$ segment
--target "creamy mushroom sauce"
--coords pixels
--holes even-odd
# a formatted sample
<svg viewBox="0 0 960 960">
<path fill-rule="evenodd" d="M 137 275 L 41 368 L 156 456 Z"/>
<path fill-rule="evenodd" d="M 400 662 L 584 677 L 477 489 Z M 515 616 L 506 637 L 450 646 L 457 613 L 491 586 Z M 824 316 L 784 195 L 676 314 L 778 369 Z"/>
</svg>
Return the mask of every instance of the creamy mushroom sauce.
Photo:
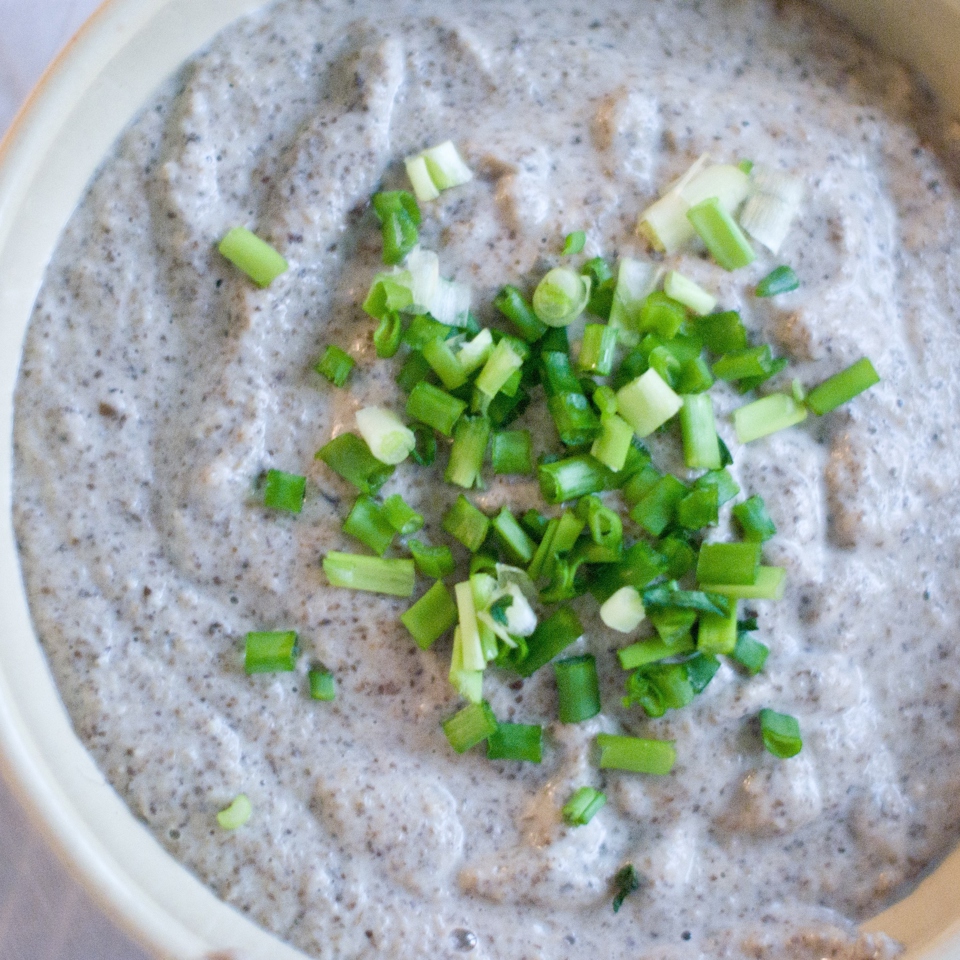
<svg viewBox="0 0 960 960">
<path fill-rule="evenodd" d="M 66 229 L 34 308 L 17 392 L 15 519 L 35 623 L 78 733 L 123 798 L 166 848 L 228 902 L 314 957 L 659 958 L 888 957 L 897 947 L 852 926 L 908 890 L 956 841 L 960 819 L 958 620 L 957 317 L 955 134 L 902 66 L 879 57 L 814 7 L 791 2 L 407 0 L 379 4 L 282 1 L 232 25 L 167 84 L 120 139 Z M 449 639 L 424 654 L 397 623 L 407 601 L 330 589 L 318 566 L 326 549 L 358 549 L 338 529 L 355 493 L 312 456 L 365 403 L 403 409 L 391 362 L 376 360 L 359 303 L 379 262 L 380 238 L 366 201 L 378 187 L 403 186 L 402 157 L 452 137 L 478 177 L 425 207 L 424 244 L 440 251 L 445 273 L 472 282 L 481 316 L 502 282 L 531 282 L 555 262 L 566 231 L 587 229 L 589 254 L 645 255 L 632 229 L 639 210 L 704 150 L 723 162 L 747 157 L 800 174 L 807 187 L 803 213 L 781 254 L 732 275 L 692 253 L 673 260 L 793 361 L 792 373 L 811 385 L 867 353 L 884 381 L 845 409 L 742 449 L 720 416 L 744 493 L 762 493 L 780 530 L 765 556 L 790 570 L 786 599 L 756 606 L 771 655 L 764 673 L 750 681 L 726 664 L 695 705 L 652 722 L 620 705 L 623 681 L 613 650 L 629 641 L 602 628 L 589 597 L 580 604 L 589 629 L 573 649 L 598 655 L 605 709 L 593 722 L 559 726 L 551 669 L 524 682 L 492 668 L 484 690 L 499 718 L 547 724 L 543 766 L 486 761 L 481 750 L 454 756 L 438 726 L 459 704 L 447 681 Z M 679 764 L 664 778 L 598 772 L 592 739 L 601 729 L 676 739 Z M 289 258 L 291 270 L 261 292 L 217 255 L 214 242 L 233 225 L 248 224 Z M 304 650 L 296 674 L 245 677 L 241 664 L 245 631 L 296 628 Z M 438 520 L 459 491 L 406 464 L 388 485 L 427 515 L 427 537 L 446 543 Z M 258 507 L 254 482 L 269 467 L 308 474 L 308 502 L 298 518 Z M 754 718 L 765 705 L 797 715 L 805 736 L 803 753 L 785 762 L 764 753 Z M 575 787 L 590 783 L 609 793 L 609 805 L 585 828 L 564 827 L 557 811 Z M 325 343 L 344 345 L 359 361 L 349 390 L 334 390 L 310 370 Z M 799 292 L 768 302 L 752 298 L 749 286 L 778 262 L 791 263 L 804 282 Z M 485 508 L 537 503 L 535 483 L 494 481 L 474 499 Z M 213 815 L 242 790 L 252 798 L 254 818 L 236 833 L 219 830 Z M 318 659 L 338 676 L 336 703 L 311 702 L 304 673 Z M 626 861 L 636 864 L 644 884 L 614 916 L 610 879 Z M 543 450 L 553 428 L 528 415 Z M 721 415 L 741 401 L 719 392 Z"/>
</svg>

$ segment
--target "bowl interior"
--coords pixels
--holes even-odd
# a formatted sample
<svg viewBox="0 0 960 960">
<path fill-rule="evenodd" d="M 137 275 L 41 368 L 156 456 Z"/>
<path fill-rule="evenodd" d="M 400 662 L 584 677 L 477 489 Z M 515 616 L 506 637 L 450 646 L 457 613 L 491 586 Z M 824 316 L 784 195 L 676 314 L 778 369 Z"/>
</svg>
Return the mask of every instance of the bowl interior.
<svg viewBox="0 0 960 960">
<path fill-rule="evenodd" d="M 11 452 L 9 441 L 0 446 L 0 601 L 5 627 L 0 647 L 0 767 L 61 855 L 103 905 L 136 937 L 160 956 L 186 959 L 239 948 L 249 960 L 292 960 L 303 955 L 282 944 L 224 904 L 170 857 L 116 796 L 74 734 L 32 629 L 21 580 L 11 521 Z M 62 229 L 104 154 L 135 112 L 163 79 L 228 21 L 257 6 L 262 0 L 108 0 L 44 77 L 0 148 L 0 407 L 3 436 L 12 435 L 12 396 L 25 329 L 47 262 Z M 960 113 L 960 0 L 905 3 L 901 0 L 823 0 L 827 6 L 919 68 L 946 102 Z M 954 893 L 960 884 L 960 854 L 957 850 L 911 896 L 865 925 L 869 929 L 882 929 L 908 944 L 910 958 L 937 960 L 960 957 L 960 906 Z"/>
</svg>

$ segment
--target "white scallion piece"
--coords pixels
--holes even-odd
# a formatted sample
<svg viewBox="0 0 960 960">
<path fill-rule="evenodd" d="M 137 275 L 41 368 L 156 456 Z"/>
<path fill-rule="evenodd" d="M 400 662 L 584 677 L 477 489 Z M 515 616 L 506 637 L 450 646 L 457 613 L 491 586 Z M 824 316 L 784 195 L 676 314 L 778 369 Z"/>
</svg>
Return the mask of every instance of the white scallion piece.
<svg viewBox="0 0 960 960">
<path fill-rule="evenodd" d="M 711 313 L 717 305 L 717 299 L 693 281 L 676 271 L 669 271 L 664 280 L 664 291 L 667 295 L 685 306 L 695 314 L 701 316 Z"/>
<path fill-rule="evenodd" d="M 673 254 L 696 235 L 686 216 L 690 206 L 677 191 L 671 191 L 656 201 L 641 214 L 637 226 L 637 233 L 648 240 L 655 250 L 669 254 Z"/>
<path fill-rule="evenodd" d="M 524 358 L 517 354 L 509 340 L 503 339 L 494 348 L 475 382 L 476 389 L 482 394 L 491 399 L 497 394 L 515 372 L 521 368 Z"/>
<path fill-rule="evenodd" d="M 413 302 L 413 306 L 422 311 L 427 311 L 436 298 L 438 286 L 440 281 L 439 266 L 439 256 L 434 252 L 417 246 L 408 255 L 405 263 L 406 271 L 411 275 L 410 286 Z"/>
<path fill-rule="evenodd" d="M 472 293 L 470 285 L 448 280 L 441 278 L 438 282 L 434 297 L 428 306 L 428 311 L 434 319 L 449 326 L 461 327 L 467 325 Z"/>
<path fill-rule="evenodd" d="M 474 604 L 477 611 L 485 609 L 490 605 L 498 588 L 497 580 L 492 575 L 485 573 L 477 573 L 470 576 L 470 582 L 473 593 Z"/>
<path fill-rule="evenodd" d="M 423 151 L 420 156 L 424 159 L 434 186 L 441 191 L 465 184 L 473 179 L 473 173 L 460 156 L 453 142 L 448 140 L 436 146 Z"/>
<path fill-rule="evenodd" d="M 486 665 L 479 633 L 476 610 L 473 594 L 473 588 L 468 580 L 455 585 L 454 590 L 457 605 L 462 646 L 463 669 L 469 671 L 477 670 L 482 671 Z"/>
<path fill-rule="evenodd" d="M 736 213 L 750 192 L 750 177 L 736 165 L 716 164 L 707 167 L 680 188 L 679 193 L 691 207 L 715 196 L 724 210 L 732 215 Z"/>
<path fill-rule="evenodd" d="M 374 456 L 383 463 L 395 465 L 403 461 L 414 448 L 416 441 L 415 435 L 393 412 L 381 407 L 371 406 L 357 411 L 356 416 L 357 428 Z"/>
<path fill-rule="evenodd" d="M 609 320 L 609 325 L 617 330 L 620 342 L 629 347 L 634 346 L 639 342 L 639 335 L 636 330 L 643 302 L 655 290 L 663 270 L 652 263 L 625 257 L 619 263 L 617 279 Z"/>
<path fill-rule="evenodd" d="M 513 584 L 517 585 L 529 602 L 535 602 L 539 597 L 539 591 L 527 571 L 521 568 L 505 564 L 497 563 L 496 567 L 497 583 L 500 588 L 504 589 Z"/>
<path fill-rule="evenodd" d="M 708 153 L 703 153 L 697 159 L 682 175 L 666 185 L 660 192 L 661 197 L 673 192 L 679 192 L 688 183 L 710 164 L 711 158 Z"/>
<path fill-rule="evenodd" d="M 440 192 L 434 183 L 424 156 L 422 154 L 405 159 L 405 167 L 417 200 L 421 202 L 433 201 L 439 197 Z"/>
<path fill-rule="evenodd" d="M 622 633 L 629 633 L 635 630 L 645 618 L 645 609 L 639 592 L 633 586 L 624 586 L 619 589 L 600 606 L 600 617 L 604 624 L 610 628 Z"/>
<path fill-rule="evenodd" d="M 652 433 L 680 411 L 684 402 L 660 376 L 655 369 L 650 368 L 643 374 L 620 389 L 617 393 L 618 415 L 629 423 L 637 437 L 642 439 Z"/>
<path fill-rule="evenodd" d="M 566 267 L 558 267 L 549 271 L 542 279 L 534 291 L 532 302 L 534 312 L 541 322 L 552 327 L 563 327 L 568 326 L 583 313 L 589 300 L 591 286 L 590 279 Z"/>
<path fill-rule="evenodd" d="M 778 253 L 801 204 L 803 195 L 803 184 L 801 180 L 783 172 L 755 165 L 750 178 L 750 192 L 739 219 L 740 224 L 747 233 L 773 253 Z"/>
</svg>

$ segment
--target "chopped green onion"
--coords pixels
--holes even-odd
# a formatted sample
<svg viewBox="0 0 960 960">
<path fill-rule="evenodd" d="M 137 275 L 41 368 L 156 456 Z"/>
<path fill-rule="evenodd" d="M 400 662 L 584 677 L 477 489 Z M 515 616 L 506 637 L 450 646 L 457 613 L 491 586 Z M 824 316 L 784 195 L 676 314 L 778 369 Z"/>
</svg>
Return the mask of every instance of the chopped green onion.
<svg viewBox="0 0 960 960">
<path fill-rule="evenodd" d="M 530 401 L 530 395 L 521 387 L 512 398 L 502 391 L 491 400 L 487 409 L 487 415 L 492 425 L 499 428 L 507 426 L 514 421 L 524 412 Z"/>
<path fill-rule="evenodd" d="M 584 786 L 577 789 L 562 809 L 562 815 L 565 822 L 571 826 L 583 826 L 589 823 L 592 818 L 606 803 L 606 796 L 600 791 L 588 786 Z"/>
<path fill-rule="evenodd" d="M 623 586 L 631 586 L 639 591 L 666 571 L 667 563 L 666 558 L 644 541 L 638 541 L 625 552 L 620 562 L 608 564 L 601 567 L 591 586 L 591 591 L 601 603 L 605 601 Z"/>
<path fill-rule="evenodd" d="M 704 200 L 687 210 L 687 217 L 717 263 L 725 269 L 730 271 L 749 265 L 755 258 L 755 254 L 743 232 L 727 211 L 723 209 L 718 199 L 713 197 Z"/>
<path fill-rule="evenodd" d="M 709 585 L 721 584 L 748 585 L 755 583 L 760 564 L 761 544 L 756 542 L 745 543 L 710 543 L 701 545 L 697 567 L 697 579 L 700 584 Z"/>
<path fill-rule="evenodd" d="M 586 239 L 586 232 L 581 230 L 572 232 L 566 236 L 562 252 L 564 256 L 579 254 L 583 251 Z"/>
<path fill-rule="evenodd" d="M 679 525 L 687 530 L 695 531 L 707 526 L 717 525 L 719 517 L 719 505 L 717 488 L 696 488 L 682 498 L 676 507 L 676 519 Z"/>
<path fill-rule="evenodd" d="M 655 370 L 650 369 L 636 379 L 620 389 L 617 393 L 618 412 L 621 417 L 628 422 L 639 439 L 648 436 L 679 412 L 683 405 L 683 401 L 669 386 Z"/>
<path fill-rule="evenodd" d="M 356 363 L 346 352 L 336 345 L 327 345 L 323 355 L 314 368 L 316 372 L 325 377 L 336 387 L 343 387 L 346 383 L 350 373 Z"/>
<path fill-rule="evenodd" d="M 403 536 L 407 536 L 421 529 L 424 524 L 424 518 L 410 507 L 399 494 L 393 494 L 384 501 L 383 508 L 384 514 L 395 531 Z"/>
<path fill-rule="evenodd" d="M 641 306 L 637 319 L 637 327 L 640 332 L 652 332 L 668 340 L 674 337 L 679 331 L 688 316 L 686 308 L 662 291 L 653 291 L 646 297 Z"/>
<path fill-rule="evenodd" d="M 615 769 L 634 772 L 661 775 L 668 774 L 673 768 L 676 758 L 676 753 L 673 741 L 666 741 L 601 733 L 597 735 L 597 742 L 601 749 L 601 753 L 599 765 L 601 769 Z"/>
<path fill-rule="evenodd" d="M 223 256 L 249 276 L 259 287 L 264 288 L 288 269 L 288 263 L 275 249 L 246 228 L 236 227 L 227 232 L 217 248 Z"/>
<path fill-rule="evenodd" d="M 537 545 L 530 538 L 520 525 L 510 510 L 505 505 L 492 521 L 491 525 L 512 562 L 527 565 L 532 560 Z"/>
<path fill-rule="evenodd" d="M 584 393 L 581 384 L 575 375 L 572 368 L 569 355 L 566 351 L 542 350 L 540 359 L 542 384 L 548 397 L 569 393 Z"/>
<path fill-rule="evenodd" d="M 515 344 L 519 342 L 504 337 L 495 347 L 476 380 L 475 385 L 478 391 L 491 399 L 502 389 L 513 374 L 521 368 L 524 358 L 523 354 L 517 350 Z"/>
<path fill-rule="evenodd" d="M 599 411 L 602 417 L 615 415 L 617 410 L 616 392 L 607 385 L 601 385 L 596 387 L 591 398 L 592 401 Z"/>
<path fill-rule="evenodd" d="M 723 505 L 734 497 L 740 492 L 740 488 L 729 472 L 725 469 L 708 471 L 694 482 L 694 487 L 698 489 L 716 489 L 719 507 Z M 721 449 L 721 457 L 724 450 Z"/>
<path fill-rule="evenodd" d="M 395 468 L 385 464 L 374 457 L 365 441 L 353 433 L 344 433 L 331 440 L 315 454 L 315 458 L 321 460 L 342 477 L 363 492 L 374 495 L 393 473 Z"/>
<path fill-rule="evenodd" d="M 802 738 L 798 721 L 793 716 L 776 712 L 770 709 L 761 709 L 759 717 L 762 738 L 766 749 L 775 756 L 782 759 L 790 758 L 798 754 L 802 748 Z"/>
<path fill-rule="evenodd" d="M 523 525 L 538 541 L 542 539 L 550 523 L 549 519 L 534 509 L 530 509 L 524 513 L 520 520 Z"/>
<path fill-rule="evenodd" d="M 558 504 L 587 494 L 599 492 L 616 485 L 610 482 L 614 476 L 611 471 L 592 456 L 581 454 L 553 462 L 542 464 L 538 469 L 541 493 L 548 504 Z"/>
<path fill-rule="evenodd" d="M 587 324 L 584 328 L 583 340 L 578 359 L 578 365 L 580 369 L 601 376 L 609 375 L 612 371 L 615 352 L 618 339 L 616 328 L 602 324 Z"/>
<path fill-rule="evenodd" d="M 556 558 L 556 552 L 553 545 L 560 522 L 559 517 L 549 520 L 533 558 L 527 570 L 528 576 L 535 581 L 543 575 L 549 573 Z"/>
<path fill-rule="evenodd" d="M 361 542 L 380 556 L 384 554 L 394 539 L 396 531 L 383 507 L 366 494 L 360 494 L 343 524 L 343 531 Z"/>
<path fill-rule="evenodd" d="M 549 271 L 540 282 L 534 292 L 532 304 L 534 312 L 540 321 L 550 327 L 562 327 L 567 326 L 583 313 L 589 300 L 591 285 L 590 277 L 585 277 L 568 268 L 558 267 Z"/>
<path fill-rule="evenodd" d="M 412 279 L 408 271 L 390 274 L 378 274 L 374 279 L 367 297 L 361 308 L 373 318 L 379 321 L 389 314 L 405 310 L 413 305 L 413 296 L 410 286 Z"/>
<path fill-rule="evenodd" d="M 587 307 L 588 312 L 603 319 L 608 319 L 611 313 L 616 284 L 616 280 L 610 267 L 602 257 L 595 257 L 588 261 L 582 266 L 581 272 L 591 278 L 591 295 Z"/>
<path fill-rule="evenodd" d="M 533 470 L 532 439 L 529 430 L 514 430 L 510 431 L 498 431 L 493 434 L 491 449 L 491 457 L 494 473 L 498 475 L 511 474 L 531 474 Z"/>
<path fill-rule="evenodd" d="M 588 654 L 556 661 L 554 665 L 558 696 L 558 715 L 561 722 L 567 724 L 578 723 L 596 716 L 601 710 L 599 684 L 594 656 Z"/>
<path fill-rule="evenodd" d="M 614 882 L 617 892 L 612 902 L 613 912 L 618 913 L 626 898 L 641 887 L 640 879 L 635 867 L 631 864 L 627 864 L 615 875 Z"/>
<path fill-rule="evenodd" d="M 468 489 L 478 485 L 484 458 L 490 434 L 490 422 L 482 416 L 474 417 L 462 416 L 456 426 L 448 464 L 444 474 L 446 482 Z"/>
<path fill-rule="evenodd" d="M 528 677 L 551 660 L 583 635 L 583 628 L 577 615 L 569 606 L 561 606 L 547 619 L 539 623 L 527 642 L 528 649 L 526 657 L 516 663 L 516 670 L 522 677 Z"/>
<path fill-rule="evenodd" d="M 810 391 L 806 399 L 807 406 L 817 415 L 822 415 L 844 404 L 881 380 L 869 359 L 864 357 L 841 372 L 831 377 Z"/>
<path fill-rule="evenodd" d="M 409 354 L 395 377 L 395 381 L 404 392 L 410 393 L 417 384 L 433 375 L 432 369 L 420 350 L 414 350 Z"/>
<path fill-rule="evenodd" d="M 323 569 L 332 585 L 352 589 L 405 597 L 412 596 L 415 584 L 415 568 L 413 560 L 389 559 L 331 551 L 323 559 Z"/>
<path fill-rule="evenodd" d="M 415 425 L 413 429 L 416 440 L 414 448 L 411 452 L 411 459 L 420 466 L 431 466 L 436 458 L 437 446 L 437 441 L 433 430 L 423 425 Z"/>
<path fill-rule="evenodd" d="M 374 194 L 371 200 L 372 205 L 379 220 L 382 224 L 390 212 L 403 212 L 411 219 L 415 226 L 419 226 L 421 222 L 421 212 L 415 199 L 408 191 L 398 190 L 397 191 L 381 192 Z"/>
<path fill-rule="evenodd" d="M 392 265 L 400 264 L 418 243 L 419 238 L 417 226 L 405 210 L 389 210 L 382 220 L 383 260 L 385 264 Z"/>
<path fill-rule="evenodd" d="M 733 606 L 727 596 L 722 594 L 719 588 L 711 587 L 710 592 L 679 590 L 668 584 L 650 587 L 643 592 L 643 602 L 649 613 L 655 608 L 672 608 L 692 610 L 723 615 L 727 615 Z"/>
<path fill-rule="evenodd" d="M 696 558 L 693 548 L 681 537 L 668 536 L 658 542 L 657 549 L 666 559 L 668 563 L 666 574 L 668 578 L 678 580 L 693 568 Z M 678 510 L 678 518 L 683 505 L 682 500 Z"/>
<path fill-rule="evenodd" d="M 446 340 L 450 335 L 456 333 L 452 328 L 436 320 L 427 314 L 416 314 L 402 335 L 402 342 L 416 351 L 422 350 L 423 346 L 431 340 L 436 339 Z"/>
<path fill-rule="evenodd" d="M 468 376 L 460 361 L 446 341 L 437 338 L 427 341 L 422 348 L 423 356 L 448 390 L 456 390 L 467 382 Z"/>
<path fill-rule="evenodd" d="M 542 759 L 542 727 L 538 725 L 530 725 L 510 723 L 500 723 L 495 731 L 487 738 L 487 758 L 540 763 Z"/>
<path fill-rule="evenodd" d="M 706 393 L 683 395 L 680 417 L 685 463 L 689 468 L 705 468 L 711 470 L 721 468 L 721 459 L 711 396 Z"/>
<path fill-rule="evenodd" d="M 374 456 L 383 463 L 394 466 L 406 459 L 413 449 L 416 442 L 415 434 L 391 411 L 375 405 L 357 410 L 355 418 L 358 430 Z"/>
<path fill-rule="evenodd" d="M 619 516 L 615 511 L 604 505 L 600 498 L 592 495 L 581 499 L 577 505 L 576 514 L 579 519 L 586 522 L 592 540 L 597 546 L 619 551 L 623 539 L 622 522 Z"/>
<path fill-rule="evenodd" d="M 411 391 L 406 406 L 407 415 L 439 431 L 445 435 L 450 436 L 457 421 L 466 408 L 467 404 L 434 385 L 421 381 Z"/>
<path fill-rule="evenodd" d="M 454 590 L 458 611 L 458 624 L 461 634 L 463 668 L 468 671 L 484 670 L 486 663 L 486 659 L 483 653 L 477 618 L 472 586 L 468 580 L 455 585 Z"/>
<path fill-rule="evenodd" d="M 638 670 L 629 677 L 626 689 L 627 694 L 623 699 L 623 706 L 628 707 L 634 704 L 640 705 L 649 718 L 661 718 L 668 709 L 679 709 L 689 704 L 696 695 L 689 678 L 686 663 L 664 663 L 649 666 Z"/>
<path fill-rule="evenodd" d="M 630 517 L 653 536 L 660 536 L 669 525 L 674 521 L 679 504 L 688 493 L 688 489 L 678 479 L 668 474 L 661 477 L 650 490 L 630 511 Z"/>
<path fill-rule="evenodd" d="M 759 346 L 731 352 L 725 354 L 713 364 L 712 371 L 717 378 L 727 381 L 737 381 L 749 378 L 765 378 L 772 374 L 774 363 L 769 345 L 764 344 Z"/>
<path fill-rule="evenodd" d="M 783 598 L 786 582 L 786 569 L 782 567 L 766 566 L 761 565 L 758 570 L 755 582 L 750 585 L 715 584 L 711 586 L 711 592 L 735 599 L 764 599 L 778 601 Z"/>
<path fill-rule="evenodd" d="M 426 650 L 457 622 L 457 608 L 447 587 L 439 580 L 399 618 L 413 637 L 420 649 Z"/>
<path fill-rule="evenodd" d="M 708 654 L 732 654 L 735 648 L 738 636 L 736 614 L 736 604 L 732 603 L 729 614 L 723 615 L 708 613 L 701 614 L 697 634 L 697 651 Z"/>
<path fill-rule="evenodd" d="M 665 277 L 664 282 L 664 293 L 673 300 L 683 305 L 696 315 L 701 316 L 708 314 L 716 307 L 717 299 L 702 288 L 692 280 L 676 271 L 669 271 Z"/>
<path fill-rule="evenodd" d="M 639 315 L 647 298 L 655 288 L 660 275 L 660 270 L 655 264 L 624 257 L 619 263 L 617 280 L 609 316 L 609 325 L 618 331 L 618 336 L 625 345 L 632 346 L 638 341 Z"/>
<path fill-rule="evenodd" d="M 228 807 L 217 813 L 217 820 L 220 827 L 225 830 L 235 830 L 246 824 L 252 815 L 252 805 L 246 794 L 240 793 Z"/>
<path fill-rule="evenodd" d="M 674 656 L 692 652 L 696 649 L 691 635 L 674 645 L 668 645 L 661 639 L 655 638 L 635 643 L 618 651 L 618 656 L 623 670 L 630 670 Z"/>
<path fill-rule="evenodd" d="M 298 652 L 298 634 L 294 631 L 261 631 L 247 633 L 245 639 L 245 670 L 246 674 L 294 671 Z"/>
<path fill-rule="evenodd" d="M 461 494 L 444 517 L 442 523 L 443 529 L 458 540 L 471 552 L 476 552 L 484 542 L 488 533 L 490 524 L 489 518 Z"/>
<path fill-rule="evenodd" d="M 474 178 L 472 172 L 462 159 L 452 141 L 448 140 L 436 146 L 426 149 L 419 155 L 425 162 L 430 178 L 437 190 L 441 191 L 465 184 Z"/>
<path fill-rule="evenodd" d="M 272 469 L 267 472 L 264 489 L 264 505 L 269 508 L 283 510 L 297 514 L 301 513 L 305 492 L 306 477 Z"/>
<path fill-rule="evenodd" d="M 390 358 L 395 355 L 399 347 L 403 330 L 401 315 L 395 312 L 388 312 L 381 318 L 373 335 L 373 339 L 376 355 L 381 358 Z"/>
<path fill-rule="evenodd" d="M 679 644 L 687 642 L 691 635 L 692 628 L 698 617 L 698 611 L 689 609 L 671 608 L 660 608 L 650 611 L 650 621 L 654 626 L 660 639 L 671 649 L 676 648 Z"/>
<path fill-rule="evenodd" d="M 732 510 L 732 515 L 737 521 L 747 541 L 762 543 L 776 535 L 776 528 L 768 512 L 762 497 L 755 495 L 743 502 L 734 506 Z"/>
<path fill-rule="evenodd" d="M 329 702 L 336 699 L 336 683 L 334 675 L 327 669 L 311 669 L 308 673 L 308 682 L 311 699 Z"/>
<path fill-rule="evenodd" d="M 795 272 L 788 266 L 783 265 L 776 268 L 760 281 L 755 288 L 755 295 L 761 298 L 770 297 L 796 290 L 799 286 L 799 280 Z"/>
<path fill-rule="evenodd" d="M 462 697 L 474 704 L 479 704 L 482 700 L 482 694 L 484 670 L 466 670 L 463 665 L 462 631 L 458 625 L 454 630 L 449 677 L 450 682 Z"/>
<path fill-rule="evenodd" d="M 707 350 L 716 355 L 722 355 L 744 349 L 747 345 L 747 333 L 740 316 L 735 310 L 707 315 L 699 318 L 696 323 L 696 330 L 702 339 Z"/>
<path fill-rule="evenodd" d="M 539 320 L 533 310 L 516 287 L 509 286 L 504 287 L 493 301 L 494 307 L 510 320 L 517 328 L 524 340 L 531 343 L 537 341 L 543 336 L 547 329 L 546 325 Z"/>
<path fill-rule="evenodd" d="M 485 700 L 475 704 L 470 704 L 442 723 L 444 733 L 453 749 L 460 755 L 490 737 L 497 729 L 498 723 L 489 705 Z"/>
<path fill-rule="evenodd" d="M 464 370 L 468 375 L 480 368 L 486 363 L 494 348 L 494 341 L 491 331 L 485 328 L 471 340 L 460 347 L 456 355 Z"/>
<path fill-rule="evenodd" d="M 600 434 L 594 439 L 590 452 L 594 458 L 614 472 L 622 471 L 631 447 L 633 432 L 631 426 L 617 414 L 601 415 L 600 423 L 601 427 Z"/>
<path fill-rule="evenodd" d="M 698 653 L 685 663 L 689 680 L 694 693 L 698 695 L 707 687 L 720 668 L 720 662 L 716 657 L 709 654 Z"/>
<path fill-rule="evenodd" d="M 559 394 L 549 397 L 547 405 L 556 427 L 561 442 L 568 446 L 581 446 L 591 441 L 600 433 L 601 427 L 600 421 L 586 396 L 580 392 L 572 392 Z"/>
<path fill-rule="evenodd" d="M 731 655 L 733 659 L 744 667 L 750 674 L 755 675 L 761 671 L 769 655 L 770 651 L 767 646 L 755 640 L 746 633 L 738 631 L 737 641 Z"/>
<path fill-rule="evenodd" d="M 440 579 L 454 572 L 455 564 L 450 548 L 444 545 L 436 546 L 426 545 L 412 538 L 407 544 L 419 572 L 425 576 Z"/>
<path fill-rule="evenodd" d="M 709 389 L 714 384 L 714 378 L 707 362 L 703 357 L 697 357 L 682 364 L 676 382 L 676 390 L 681 394 L 692 394 L 701 393 Z"/>
<path fill-rule="evenodd" d="M 807 408 L 796 402 L 792 396 L 780 393 L 774 393 L 741 407 L 733 411 L 734 426 L 739 441 L 744 444 L 748 443 L 802 422 L 807 417 Z"/>
</svg>

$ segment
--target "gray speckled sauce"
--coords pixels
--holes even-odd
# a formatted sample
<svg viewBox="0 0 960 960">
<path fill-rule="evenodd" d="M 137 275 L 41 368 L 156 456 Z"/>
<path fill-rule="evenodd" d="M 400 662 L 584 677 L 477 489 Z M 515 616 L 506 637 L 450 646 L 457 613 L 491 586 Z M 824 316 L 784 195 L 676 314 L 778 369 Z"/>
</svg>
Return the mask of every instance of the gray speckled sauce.
<svg viewBox="0 0 960 960">
<path fill-rule="evenodd" d="M 150 102 L 101 167 L 51 261 L 28 333 L 17 394 L 15 519 L 35 623 L 78 733 L 119 793 L 165 847 L 229 903 L 316 958 L 483 958 L 489 960 L 890 957 L 897 947 L 853 926 L 910 889 L 960 835 L 958 430 L 957 134 L 904 69 L 871 52 L 813 6 L 757 0 L 517 0 L 398 0 L 375 5 L 282 0 L 228 28 Z M 605 710 L 586 724 L 560 726 L 551 669 L 525 680 L 491 668 L 483 689 L 499 719 L 546 724 L 542 766 L 454 755 L 439 726 L 461 703 L 448 683 L 449 639 L 421 652 L 397 621 L 408 601 L 329 588 L 319 566 L 327 549 L 360 550 L 339 528 L 355 493 L 313 455 L 372 402 L 403 412 L 393 363 L 374 357 L 371 322 L 358 308 L 380 261 L 380 236 L 367 201 L 376 189 L 404 186 L 402 157 L 452 138 L 477 177 L 424 207 L 423 244 L 439 251 L 444 274 L 473 283 L 475 311 L 492 323 L 491 299 L 503 282 L 530 284 L 556 262 L 564 233 L 587 229 L 587 254 L 650 256 L 633 230 L 638 213 L 703 151 L 726 163 L 747 157 L 801 176 L 807 199 L 783 250 L 731 275 L 693 252 L 669 258 L 793 362 L 789 374 L 813 385 L 866 353 L 884 380 L 850 406 L 742 448 L 726 415 L 742 400 L 733 390 L 716 390 L 719 425 L 744 493 L 764 496 L 779 530 L 764 560 L 789 569 L 785 600 L 754 605 L 771 657 L 753 680 L 726 665 L 695 704 L 654 721 L 621 706 L 624 678 L 614 651 L 632 640 L 604 628 L 590 596 L 579 602 L 587 633 L 570 651 L 596 654 Z M 598 770 L 593 740 L 598 730 L 675 739 L 679 763 L 665 778 Z M 261 291 L 216 254 L 215 241 L 234 225 L 247 224 L 287 256 L 291 270 Z M 440 482 L 443 453 L 434 471 L 403 464 L 387 485 L 427 516 L 426 538 L 452 544 L 438 522 L 459 491 Z M 244 675 L 243 634 L 264 629 L 297 629 L 304 650 L 294 674 Z M 259 506 L 254 482 L 269 467 L 308 475 L 307 501 L 299 517 Z M 753 717 L 767 705 L 800 718 L 804 752 L 785 762 L 764 752 Z M 536 484 L 492 477 L 472 498 L 485 510 L 538 503 Z M 584 783 L 603 788 L 610 802 L 586 827 L 565 827 L 558 809 Z M 359 358 L 349 390 L 335 390 L 310 368 L 331 341 Z M 795 267 L 803 287 L 787 297 L 757 300 L 750 287 L 780 261 Z M 336 702 L 310 701 L 305 671 L 320 660 L 338 677 Z M 626 861 L 636 864 L 643 886 L 614 915 L 610 879 Z M 255 814 L 239 831 L 219 830 L 214 814 L 245 791 Z M 551 446 L 551 427 L 530 410 L 538 452 Z"/>
</svg>

